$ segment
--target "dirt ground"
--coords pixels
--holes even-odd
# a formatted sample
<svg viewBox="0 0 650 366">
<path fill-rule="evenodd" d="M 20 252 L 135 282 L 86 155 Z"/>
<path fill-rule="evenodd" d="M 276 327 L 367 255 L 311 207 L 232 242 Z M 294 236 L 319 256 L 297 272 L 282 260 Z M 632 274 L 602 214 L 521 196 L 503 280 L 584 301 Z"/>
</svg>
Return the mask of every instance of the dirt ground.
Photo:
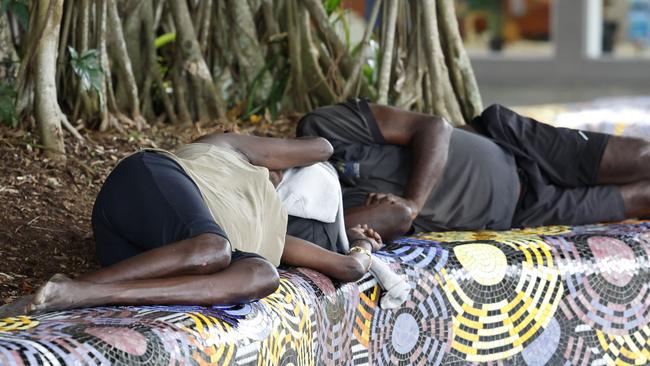
<svg viewBox="0 0 650 366">
<path fill-rule="evenodd" d="M 183 128 L 165 127 L 151 127 L 142 131 L 112 132 L 82 131 L 87 141 L 82 143 L 66 135 L 67 164 L 62 167 L 55 166 L 45 156 L 32 133 L 0 127 L 0 305 L 7 303 L 21 295 L 31 293 L 57 272 L 73 276 L 98 268 L 94 253 L 94 242 L 90 225 L 90 216 L 94 199 L 107 175 L 119 160 L 142 147 L 153 147 L 172 149 L 205 133 L 224 130 L 270 136 L 288 136 L 293 134 L 296 118 L 291 118 L 269 123 L 262 121 L 244 123 L 237 127 L 234 123 L 218 124 L 202 127 L 192 126 Z"/>
</svg>

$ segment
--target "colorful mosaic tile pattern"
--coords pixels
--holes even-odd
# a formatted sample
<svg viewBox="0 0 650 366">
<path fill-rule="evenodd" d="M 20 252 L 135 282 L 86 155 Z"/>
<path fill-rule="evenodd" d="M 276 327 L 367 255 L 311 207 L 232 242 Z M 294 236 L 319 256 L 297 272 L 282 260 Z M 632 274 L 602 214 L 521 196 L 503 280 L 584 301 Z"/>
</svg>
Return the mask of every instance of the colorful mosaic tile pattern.
<svg viewBox="0 0 650 366">
<path fill-rule="evenodd" d="M 103 307 L 45 314 L 40 316 L 0 319 L 0 365 L 61 365 L 65 364 L 162 365 L 174 364 L 217 365 L 314 365 L 462 365 L 470 363 L 535 365 L 556 364 L 638 365 L 647 363 L 650 356 L 650 223 L 635 223 L 573 227 L 552 227 L 505 232 L 473 232 L 435 233 L 399 240 L 386 246 L 379 256 L 409 281 L 413 288 L 410 299 L 398 310 L 383 310 L 378 306 L 381 293 L 371 276 L 351 284 L 339 284 L 316 272 L 305 269 L 282 270 L 280 288 L 272 295 L 258 302 L 244 305 L 215 307 Z"/>
</svg>

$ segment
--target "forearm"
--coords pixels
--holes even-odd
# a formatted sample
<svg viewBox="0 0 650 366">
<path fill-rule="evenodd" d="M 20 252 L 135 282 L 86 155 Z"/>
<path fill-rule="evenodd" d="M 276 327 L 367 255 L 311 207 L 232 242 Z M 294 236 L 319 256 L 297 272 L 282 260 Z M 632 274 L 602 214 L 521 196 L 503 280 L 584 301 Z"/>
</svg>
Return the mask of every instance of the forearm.
<svg viewBox="0 0 650 366">
<path fill-rule="evenodd" d="M 270 170 L 281 170 L 294 167 L 305 166 L 320 162 L 327 161 L 333 152 L 331 144 L 326 140 L 321 138 L 284 139 L 242 135 L 229 133 L 227 134 L 216 134 L 204 136 L 197 140 L 197 142 L 208 143 L 215 145 L 233 149 L 245 156 L 251 164 L 268 168 Z"/>
<path fill-rule="evenodd" d="M 281 262 L 286 265 L 296 266 L 310 268 L 342 282 L 351 282 L 362 278 L 370 264 L 370 257 L 361 253 L 354 253 L 350 255 L 344 255 L 326 250 L 310 242 L 288 235 L 286 235 L 285 247 L 282 255 Z"/>
<path fill-rule="evenodd" d="M 345 213 L 345 223 L 347 228 L 365 224 L 371 227 L 380 234 L 384 242 L 388 242 L 407 233 L 411 226 L 410 209 L 400 204 L 394 204 L 387 202 L 365 206 L 361 206 L 348 209 Z"/>
<path fill-rule="evenodd" d="M 408 146 L 412 157 L 411 168 L 405 189 L 404 198 L 414 203 L 416 211 L 412 213 L 412 219 L 416 216 L 424 206 L 433 189 L 438 182 L 443 172 L 447 161 L 449 144 L 450 139 L 453 128 L 443 120 L 435 119 L 421 123 L 418 133 L 415 133 Z"/>
</svg>

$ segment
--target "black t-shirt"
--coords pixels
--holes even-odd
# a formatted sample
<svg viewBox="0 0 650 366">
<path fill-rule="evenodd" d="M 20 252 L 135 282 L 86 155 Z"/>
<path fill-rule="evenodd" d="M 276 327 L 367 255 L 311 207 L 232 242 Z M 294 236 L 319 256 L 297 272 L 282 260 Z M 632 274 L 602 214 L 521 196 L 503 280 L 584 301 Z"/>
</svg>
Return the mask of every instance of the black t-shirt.
<svg viewBox="0 0 650 366">
<path fill-rule="evenodd" d="M 468 230 L 487 229 L 502 230 L 510 228 L 518 197 L 519 180 L 513 155 L 485 137 L 455 128 L 450 139 L 448 160 L 443 173 L 422 210 L 414 222 L 415 232 L 441 230 Z M 343 188 L 345 208 L 363 205 L 367 194 L 373 192 L 384 192 L 402 196 L 409 176 L 411 160 L 409 150 L 401 146 L 386 144 L 367 103 L 362 99 L 319 108 L 303 117 L 298 128 L 298 136 L 319 136 L 328 139 L 334 147 L 332 161 L 336 166 Z"/>
</svg>

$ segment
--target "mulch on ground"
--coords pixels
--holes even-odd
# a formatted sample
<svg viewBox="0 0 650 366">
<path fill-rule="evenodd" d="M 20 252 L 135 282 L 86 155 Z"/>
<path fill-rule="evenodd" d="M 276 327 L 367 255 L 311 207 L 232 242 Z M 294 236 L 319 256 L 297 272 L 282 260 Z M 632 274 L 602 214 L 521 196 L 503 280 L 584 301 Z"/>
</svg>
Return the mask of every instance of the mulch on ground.
<svg viewBox="0 0 650 366">
<path fill-rule="evenodd" d="M 142 131 L 111 132 L 83 131 L 86 142 L 79 142 L 66 135 L 67 163 L 62 167 L 55 166 L 46 156 L 34 136 L 28 132 L 0 127 L 0 228 L 0 305 L 7 303 L 19 296 L 33 292 L 53 275 L 58 272 L 73 276 L 98 268 L 94 253 L 94 242 L 90 225 L 90 217 L 95 197 L 106 177 L 119 160 L 142 147 L 155 147 L 165 149 L 172 149 L 205 133 L 224 130 L 270 136 L 289 136 L 293 133 L 296 118 L 267 123 L 263 121 L 240 123 L 238 127 L 235 123 L 219 124 L 208 126 L 173 127 L 161 125 L 148 128 Z"/>
</svg>

